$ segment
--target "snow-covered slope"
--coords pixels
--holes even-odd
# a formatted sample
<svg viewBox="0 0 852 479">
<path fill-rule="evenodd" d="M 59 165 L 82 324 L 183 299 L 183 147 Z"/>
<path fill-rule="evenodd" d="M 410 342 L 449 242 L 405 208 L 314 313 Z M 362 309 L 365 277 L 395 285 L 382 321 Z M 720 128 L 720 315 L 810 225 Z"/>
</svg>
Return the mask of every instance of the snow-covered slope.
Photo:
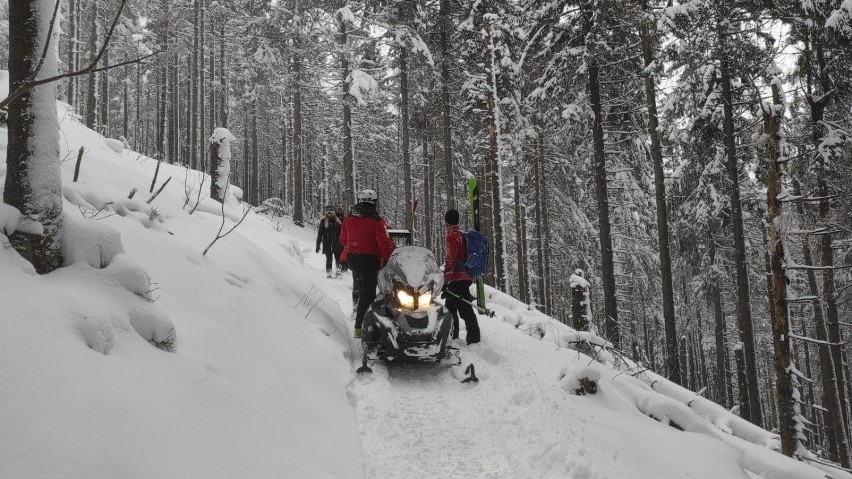
<svg viewBox="0 0 852 479">
<path fill-rule="evenodd" d="M 375 367 L 372 376 L 355 377 L 358 346 L 350 337 L 350 279 L 325 279 L 322 257 L 313 253 L 314 229 L 294 227 L 289 220 L 250 213 L 239 227 L 202 254 L 222 226 L 223 213 L 218 203 L 204 198 L 192 215 L 200 176 L 177 166 L 162 165 L 156 187 L 172 177 L 162 194 L 147 205 L 155 161 L 130 151 L 115 152 L 109 142 L 85 128 L 60 104 L 68 257 L 73 264 L 41 277 L 8 246 L 0 251 L 0 477 L 92 477 L 225 478 L 239 477 L 500 478 L 823 478 L 824 473 L 771 451 L 773 436 L 649 372 L 635 376 L 597 337 L 582 336 L 492 289 L 489 304 L 499 313 L 496 319 L 480 318 L 483 343 L 462 348 L 465 359 L 475 363 L 481 383 L 462 386 L 448 367 Z M 577 372 L 590 368 L 602 374 L 597 395 L 574 396 Z M 242 218 L 243 208 L 231 197 L 224 211 L 226 230 Z M 174 325 L 174 353 L 160 350 L 147 341 L 161 342 Z M 79 182 L 71 181 L 79 147 L 86 147 Z M 595 359 L 574 349 L 581 338 L 595 345 Z M 5 174 L 5 131 L 0 129 L 0 178 Z M 664 425 L 671 420 L 687 432 Z"/>
<path fill-rule="evenodd" d="M 205 199 L 192 216 L 185 207 L 186 188 L 197 188 L 197 176 L 164 163 L 156 186 L 173 177 L 162 193 L 149 206 L 146 202 L 156 162 L 129 151 L 115 153 L 100 136 L 82 126 L 60 107 L 65 209 L 68 224 L 84 223 L 66 241 L 79 262 L 41 277 L 8 246 L 0 250 L 0 478 L 49 477 L 356 477 L 362 468 L 356 420 L 344 389 L 351 379 L 339 305 L 317 299 L 330 296 L 319 275 L 304 264 L 314 233 L 251 214 L 234 233 L 216 242 L 205 257 L 201 254 L 218 232 L 223 216 L 213 200 Z M 121 287 L 122 274 L 111 274 L 116 262 L 101 271 L 84 261 L 93 257 L 96 268 L 104 252 L 121 247 L 97 238 L 112 237 L 105 229 L 118 232 L 128 261 L 142 266 L 151 278 L 151 303 Z M 151 346 L 129 324 L 142 307 L 156 311 L 155 317 L 173 322 L 177 334 L 174 354 Z M 71 183 L 77 150 L 85 146 L 79 182 Z M 0 177 L 4 176 L 6 130 L 0 130 Z M 228 228 L 242 211 L 233 199 L 226 212 Z"/>
</svg>

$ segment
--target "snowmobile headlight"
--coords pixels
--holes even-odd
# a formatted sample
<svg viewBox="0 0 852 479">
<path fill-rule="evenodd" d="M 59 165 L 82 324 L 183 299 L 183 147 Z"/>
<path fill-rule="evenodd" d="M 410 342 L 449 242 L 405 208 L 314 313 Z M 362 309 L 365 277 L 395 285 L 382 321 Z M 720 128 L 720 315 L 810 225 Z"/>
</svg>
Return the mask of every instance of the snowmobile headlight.
<svg viewBox="0 0 852 479">
<path fill-rule="evenodd" d="M 396 294 L 400 306 L 404 308 L 411 309 L 415 309 L 415 297 L 404 290 L 398 290 Z"/>
<path fill-rule="evenodd" d="M 432 293 L 433 292 L 429 291 L 420 295 L 418 299 L 418 308 L 420 309 L 428 307 L 430 305 L 432 298 Z"/>
</svg>

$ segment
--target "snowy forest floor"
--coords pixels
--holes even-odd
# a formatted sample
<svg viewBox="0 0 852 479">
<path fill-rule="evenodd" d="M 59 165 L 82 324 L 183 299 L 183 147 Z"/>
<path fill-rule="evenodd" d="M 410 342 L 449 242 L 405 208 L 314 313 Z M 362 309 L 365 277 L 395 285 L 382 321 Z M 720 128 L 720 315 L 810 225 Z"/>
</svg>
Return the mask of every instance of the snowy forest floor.
<svg viewBox="0 0 852 479">
<path fill-rule="evenodd" d="M 639 378 L 566 347 L 565 337 L 576 333 L 498 291 L 489 289 L 489 306 L 497 311 L 497 319 L 480 318 L 483 343 L 462 347 L 462 355 L 476 365 L 480 383 L 461 385 L 447 366 L 375 367 L 372 376 L 355 375 L 360 346 L 351 338 L 351 278 L 326 279 L 321 256 L 313 253 L 315 230 L 295 227 L 290 219 L 249 213 L 244 223 L 202 255 L 224 221 L 227 229 L 241 218 L 244 206 L 231 197 L 224 207 L 197 191 L 203 177 L 176 165 L 162 164 L 157 185 L 172 177 L 167 189 L 149 205 L 145 201 L 157 163 L 87 129 L 60 103 L 62 166 L 67 231 L 64 237 L 67 267 L 40 276 L 7 245 L 0 253 L 0 477 L 97 477 L 224 478 L 230 477 L 505 478 L 768 478 L 822 479 L 825 473 L 771 451 L 772 434 L 740 423 L 736 417 L 659 378 L 655 390 Z M 571 373 L 588 366 L 602 373 L 597 395 L 573 396 Z M 146 339 L 173 325 L 177 333 L 174 353 L 154 348 Z M 86 147 L 79 183 L 72 182 L 76 151 Z M 0 180 L 5 176 L 5 130 L 0 129 Z M 685 433 L 647 416 L 676 421 Z M 831 478 L 852 478 L 833 470 Z"/>
</svg>

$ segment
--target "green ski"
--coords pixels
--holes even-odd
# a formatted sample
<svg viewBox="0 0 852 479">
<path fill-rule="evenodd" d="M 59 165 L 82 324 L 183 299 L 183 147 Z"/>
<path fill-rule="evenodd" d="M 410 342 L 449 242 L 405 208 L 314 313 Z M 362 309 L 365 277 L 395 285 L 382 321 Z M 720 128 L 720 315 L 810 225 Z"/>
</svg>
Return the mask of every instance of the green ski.
<svg viewBox="0 0 852 479">
<path fill-rule="evenodd" d="M 480 232 L 480 211 L 479 190 L 477 180 L 471 176 L 468 181 L 468 192 L 470 219 L 470 228 Z M 484 281 L 481 276 L 476 279 L 477 295 L 476 293 L 477 305 L 482 309 L 486 308 L 484 288 Z"/>
</svg>

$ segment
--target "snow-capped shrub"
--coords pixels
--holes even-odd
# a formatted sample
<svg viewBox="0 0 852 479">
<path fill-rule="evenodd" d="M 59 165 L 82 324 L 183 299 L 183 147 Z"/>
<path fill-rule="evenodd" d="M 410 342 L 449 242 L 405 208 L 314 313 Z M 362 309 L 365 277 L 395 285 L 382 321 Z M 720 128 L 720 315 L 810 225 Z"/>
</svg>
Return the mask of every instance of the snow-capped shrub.
<svg viewBox="0 0 852 479">
<path fill-rule="evenodd" d="M 113 326 L 110 320 L 99 316 L 92 316 L 91 314 L 80 317 L 76 322 L 76 329 L 82 336 L 84 341 L 89 348 L 104 355 L 108 355 L 114 344 L 115 335 L 113 330 Z"/>
<path fill-rule="evenodd" d="M 113 258 L 124 251 L 119 232 L 112 228 L 95 220 L 84 218 L 74 214 L 66 214 L 64 222 L 61 230 L 63 255 L 66 266 L 80 262 L 86 263 L 93 268 L 99 269 L 108 266 Z"/>
<path fill-rule="evenodd" d="M 510 324 L 516 328 L 518 328 L 521 323 L 522 319 L 521 314 L 515 311 L 510 311 L 502 316 L 503 321 Z"/>
<path fill-rule="evenodd" d="M 104 141 L 105 145 L 111 150 L 117 153 L 122 153 L 125 147 L 125 143 L 121 140 L 109 138 L 105 138 Z"/>
<path fill-rule="evenodd" d="M 599 382 L 602 374 L 596 369 L 590 366 L 584 366 L 581 364 L 574 364 L 563 368 L 560 372 L 559 383 L 561 388 L 571 394 L 577 395 L 594 394 L 597 392 Z"/>
</svg>

